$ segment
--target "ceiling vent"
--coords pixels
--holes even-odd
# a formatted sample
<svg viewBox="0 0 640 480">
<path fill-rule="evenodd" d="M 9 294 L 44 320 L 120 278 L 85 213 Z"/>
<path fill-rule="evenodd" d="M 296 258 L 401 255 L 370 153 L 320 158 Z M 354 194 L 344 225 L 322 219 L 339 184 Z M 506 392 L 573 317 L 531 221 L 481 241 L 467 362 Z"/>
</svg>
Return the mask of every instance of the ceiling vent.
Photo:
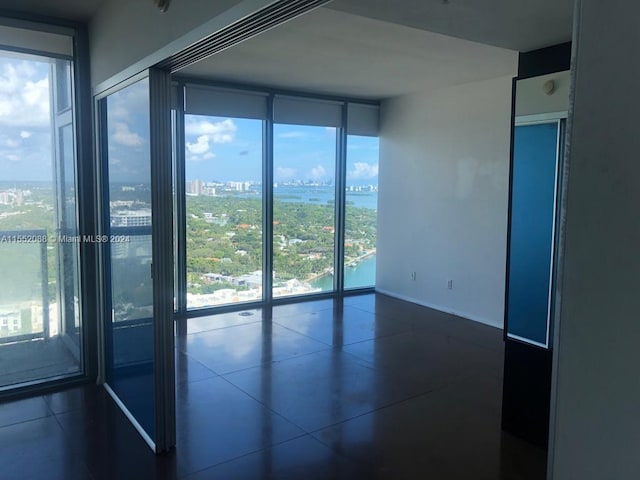
<svg viewBox="0 0 640 480">
<path fill-rule="evenodd" d="M 172 56 L 160 63 L 158 67 L 169 70 L 174 73 L 201 60 L 224 50 L 268 30 L 286 22 L 325 4 L 332 0 L 278 0 L 267 6 L 204 38 L 177 54 Z M 169 4 L 169 0 L 155 0 L 156 4 L 163 3 Z"/>
</svg>

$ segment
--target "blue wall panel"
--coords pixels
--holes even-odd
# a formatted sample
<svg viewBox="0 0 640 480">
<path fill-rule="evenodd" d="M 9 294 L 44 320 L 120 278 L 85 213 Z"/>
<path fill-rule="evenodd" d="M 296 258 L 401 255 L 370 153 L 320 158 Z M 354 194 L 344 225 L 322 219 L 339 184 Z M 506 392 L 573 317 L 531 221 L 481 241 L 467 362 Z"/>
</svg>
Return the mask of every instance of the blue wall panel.
<svg viewBox="0 0 640 480">
<path fill-rule="evenodd" d="M 509 244 L 510 250 L 508 273 L 507 334 L 533 343 L 547 345 L 548 341 L 549 303 L 554 234 L 555 192 L 557 178 L 558 138 L 559 122 L 521 126 L 515 127 L 512 176 L 511 219 Z"/>
</svg>

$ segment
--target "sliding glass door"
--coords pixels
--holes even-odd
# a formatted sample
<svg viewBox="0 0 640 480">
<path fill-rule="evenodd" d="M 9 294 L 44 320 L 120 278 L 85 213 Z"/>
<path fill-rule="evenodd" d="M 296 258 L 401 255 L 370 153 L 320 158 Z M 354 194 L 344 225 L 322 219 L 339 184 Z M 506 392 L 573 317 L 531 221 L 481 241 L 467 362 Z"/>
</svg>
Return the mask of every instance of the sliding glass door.
<svg viewBox="0 0 640 480">
<path fill-rule="evenodd" d="M 152 216 L 150 154 L 149 80 L 145 78 L 106 97 L 106 135 L 107 149 L 105 202 L 109 240 L 108 251 L 110 310 L 107 327 L 107 383 L 151 439 L 155 439 L 155 421 L 153 315 L 152 244 Z"/>
<path fill-rule="evenodd" d="M 171 215 L 160 215 L 162 211 L 172 212 L 170 142 L 167 134 L 170 129 L 170 114 L 167 100 L 168 82 L 165 73 L 152 71 L 109 91 L 98 102 L 102 151 L 103 214 L 104 219 L 103 234 L 94 239 L 104 247 L 105 319 L 104 323 L 106 387 L 153 449 L 161 452 L 172 445 L 173 401 L 173 307 L 172 228 Z"/>
</svg>

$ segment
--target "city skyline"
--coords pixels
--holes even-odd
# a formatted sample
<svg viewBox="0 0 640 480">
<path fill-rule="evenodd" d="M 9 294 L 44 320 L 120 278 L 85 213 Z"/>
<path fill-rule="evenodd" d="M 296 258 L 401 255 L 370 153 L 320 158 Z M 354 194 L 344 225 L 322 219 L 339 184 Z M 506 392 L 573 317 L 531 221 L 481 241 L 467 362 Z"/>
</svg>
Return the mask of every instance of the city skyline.
<svg viewBox="0 0 640 480">
<path fill-rule="evenodd" d="M 218 182 L 236 181 L 262 183 L 262 140 L 263 122 L 259 120 L 190 115 L 185 115 L 186 181 L 210 179 Z M 323 183 L 335 181 L 336 129 L 332 127 L 274 124 L 273 173 L 274 182 L 280 184 L 288 182 L 316 182 Z M 378 137 L 348 136 L 348 154 L 347 177 L 353 185 L 377 184 L 378 170 Z"/>
</svg>

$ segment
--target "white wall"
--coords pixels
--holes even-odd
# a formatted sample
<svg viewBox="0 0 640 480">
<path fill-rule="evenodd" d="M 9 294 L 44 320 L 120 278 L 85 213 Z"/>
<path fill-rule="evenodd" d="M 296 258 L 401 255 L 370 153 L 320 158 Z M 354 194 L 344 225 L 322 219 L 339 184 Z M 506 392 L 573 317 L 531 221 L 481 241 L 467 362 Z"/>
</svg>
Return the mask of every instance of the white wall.
<svg viewBox="0 0 640 480">
<path fill-rule="evenodd" d="M 516 116 L 563 112 L 568 111 L 569 95 L 570 71 L 564 71 L 517 81 L 516 108 Z M 551 79 L 555 85 L 555 89 L 550 95 L 543 92 L 543 85 Z"/>
<path fill-rule="evenodd" d="M 379 212 L 377 274 L 376 286 L 379 291 L 499 327 L 503 324 L 506 251 L 511 99 L 511 76 L 399 97 L 384 102 L 382 106 L 379 188 Z M 453 289 L 447 289 L 447 280 L 453 280 Z M 514 53 L 513 67 L 515 76 L 517 57 Z M 415 281 L 410 278 L 413 271 L 417 274 Z"/>
<path fill-rule="evenodd" d="M 162 14 L 155 6 L 153 0 L 106 0 L 91 20 L 89 28 L 92 82 L 94 86 L 99 84 L 133 64 L 154 53 L 238 3 L 242 0 L 186 0 L 172 1 L 169 10 Z"/>
<path fill-rule="evenodd" d="M 637 120 L 640 104 L 638 81 L 640 77 L 640 57 L 637 50 L 640 43 L 640 3 L 623 0 L 599 1 L 583 0 L 577 12 L 574 46 L 577 55 L 573 104 L 573 123 L 570 129 L 569 178 L 561 313 L 555 347 L 556 354 L 554 376 L 555 395 L 552 400 L 554 419 L 551 425 L 550 478 L 554 480 L 640 479 L 640 275 L 640 222 L 637 215 L 640 202 L 640 133 Z"/>
</svg>

